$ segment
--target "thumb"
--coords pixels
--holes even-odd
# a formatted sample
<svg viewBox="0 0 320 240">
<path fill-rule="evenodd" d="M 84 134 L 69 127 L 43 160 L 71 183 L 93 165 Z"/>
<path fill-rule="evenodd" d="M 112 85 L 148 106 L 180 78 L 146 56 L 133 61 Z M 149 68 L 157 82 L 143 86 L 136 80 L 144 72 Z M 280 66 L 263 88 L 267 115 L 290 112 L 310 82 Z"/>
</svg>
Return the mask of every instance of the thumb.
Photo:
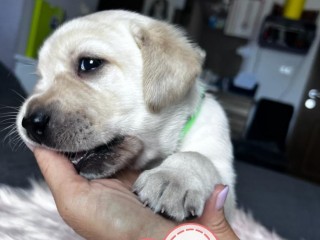
<svg viewBox="0 0 320 240">
<path fill-rule="evenodd" d="M 70 194 L 70 191 L 81 190 L 86 186 L 87 181 L 79 175 L 78 175 L 71 162 L 64 156 L 55 152 L 42 148 L 34 148 L 33 151 L 38 164 L 43 175 L 48 185 L 52 192 L 55 199 L 57 200 L 61 198 L 66 194 Z"/>
<path fill-rule="evenodd" d="M 239 239 L 234 232 L 225 217 L 224 213 L 224 209 L 223 207 L 227 197 L 229 189 L 229 187 L 221 184 L 216 185 L 215 189 L 211 196 L 206 203 L 204 210 L 203 215 L 198 219 L 199 223 L 209 228 L 218 238 L 220 240 L 228 239 L 229 240 L 237 240 Z"/>
</svg>

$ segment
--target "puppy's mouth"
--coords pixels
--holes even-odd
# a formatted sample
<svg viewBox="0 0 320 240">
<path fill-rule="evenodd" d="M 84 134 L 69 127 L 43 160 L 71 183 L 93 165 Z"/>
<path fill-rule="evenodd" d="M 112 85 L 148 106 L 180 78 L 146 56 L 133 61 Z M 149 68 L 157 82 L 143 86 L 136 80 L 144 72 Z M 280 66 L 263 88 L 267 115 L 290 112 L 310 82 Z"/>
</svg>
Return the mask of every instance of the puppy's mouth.
<svg viewBox="0 0 320 240">
<path fill-rule="evenodd" d="M 113 152 L 116 147 L 124 141 L 124 137 L 122 136 L 117 136 L 107 143 L 102 145 L 100 145 L 92 149 L 83 151 L 75 152 L 60 152 L 64 155 L 73 163 L 76 167 L 81 165 L 82 162 L 91 159 L 95 158 L 99 158 L 100 156 L 104 156 Z"/>
<path fill-rule="evenodd" d="M 129 164 L 134 162 L 137 158 L 143 149 L 143 143 L 139 138 L 132 136 L 124 135 L 126 136 L 118 136 L 114 138 L 106 144 L 98 146 L 86 151 L 72 152 L 60 152 L 63 154 L 72 162 L 75 168 L 80 175 L 88 179 L 106 178 L 112 176 L 123 169 L 129 166 Z"/>
</svg>

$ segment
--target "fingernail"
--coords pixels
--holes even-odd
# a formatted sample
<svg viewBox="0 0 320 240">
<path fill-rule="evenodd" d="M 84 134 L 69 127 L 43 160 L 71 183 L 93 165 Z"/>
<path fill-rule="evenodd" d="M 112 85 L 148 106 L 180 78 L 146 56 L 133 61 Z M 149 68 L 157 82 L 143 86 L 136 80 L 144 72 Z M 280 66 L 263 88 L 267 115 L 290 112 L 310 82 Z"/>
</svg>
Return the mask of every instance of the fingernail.
<svg viewBox="0 0 320 240">
<path fill-rule="evenodd" d="M 230 187 L 226 186 L 224 188 L 218 195 L 216 203 L 216 210 L 221 210 L 223 207 L 225 203 L 227 196 L 228 196 L 229 188 Z"/>
</svg>

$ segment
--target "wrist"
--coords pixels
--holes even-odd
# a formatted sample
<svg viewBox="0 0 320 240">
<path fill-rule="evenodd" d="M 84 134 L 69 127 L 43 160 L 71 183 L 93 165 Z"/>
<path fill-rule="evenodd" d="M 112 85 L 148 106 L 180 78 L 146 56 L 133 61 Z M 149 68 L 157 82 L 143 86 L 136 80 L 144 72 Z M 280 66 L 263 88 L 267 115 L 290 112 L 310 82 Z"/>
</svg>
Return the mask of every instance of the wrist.
<svg viewBox="0 0 320 240">
<path fill-rule="evenodd" d="M 140 230 L 138 234 L 138 239 L 140 240 L 145 239 L 162 240 L 167 236 L 169 232 L 177 226 L 177 224 L 169 220 L 165 219 L 158 215 L 155 216 L 159 219 L 157 219 L 151 222 L 151 221 L 147 224 L 142 227 L 144 228 Z"/>
</svg>

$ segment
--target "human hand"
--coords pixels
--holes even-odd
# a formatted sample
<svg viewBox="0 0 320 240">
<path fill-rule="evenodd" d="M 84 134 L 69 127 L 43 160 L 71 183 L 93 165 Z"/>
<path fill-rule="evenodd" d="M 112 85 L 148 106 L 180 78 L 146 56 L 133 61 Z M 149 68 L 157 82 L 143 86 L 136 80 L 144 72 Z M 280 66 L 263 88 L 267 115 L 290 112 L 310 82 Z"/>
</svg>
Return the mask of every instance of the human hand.
<svg viewBox="0 0 320 240">
<path fill-rule="evenodd" d="M 131 186 L 139 174 L 135 172 L 118 173 L 117 179 L 98 179 L 89 181 L 78 174 L 68 159 L 58 153 L 40 148 L 35 148 L 34 153 L 40 168 L 48 185 L 51 190 L 60 214 L 67 224 L 75 230 L 80 235 L 88 239 L 140 239 L 144 238 L 163 239 L 171 229 L 173 229 L 177 224 L 158 215 L 153 213 L 150 209 L 144 206 L 131 191 Z M 223 185 L 218 185 L 213 193 L 211 198 L 207 201 L 203 216 L 191 222 L 198 223 L 207 227 L 221 240 L 227 239 L 229 240 L 238 239 L 232 230 L 225 218 L 223 212 L 223 206 L 226 190 Z"/>
</svg>

